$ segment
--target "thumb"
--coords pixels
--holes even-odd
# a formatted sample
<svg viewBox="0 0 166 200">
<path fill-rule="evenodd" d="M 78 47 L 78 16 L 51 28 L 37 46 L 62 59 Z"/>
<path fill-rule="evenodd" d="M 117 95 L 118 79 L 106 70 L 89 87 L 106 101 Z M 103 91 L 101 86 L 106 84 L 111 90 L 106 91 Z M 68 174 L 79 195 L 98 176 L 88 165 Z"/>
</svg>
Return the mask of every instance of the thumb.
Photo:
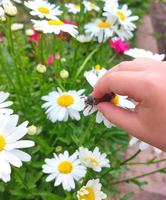
<svg viewBox="0 0 166 200">
<path fill-rule="evenodd" d="M 107 102 L 104 102 L 97 105 L 99 111 L 102 112 L 107 119 L 114 124 L 123 129 L 127 132 L 133 135 L 137 135 L 136 133 L 142 132 L 141 129 L 141 125 L 138 120 L 137 115 L 134 111 L 130 111 L 116 106 L 111 103 Z"/>
</svg>

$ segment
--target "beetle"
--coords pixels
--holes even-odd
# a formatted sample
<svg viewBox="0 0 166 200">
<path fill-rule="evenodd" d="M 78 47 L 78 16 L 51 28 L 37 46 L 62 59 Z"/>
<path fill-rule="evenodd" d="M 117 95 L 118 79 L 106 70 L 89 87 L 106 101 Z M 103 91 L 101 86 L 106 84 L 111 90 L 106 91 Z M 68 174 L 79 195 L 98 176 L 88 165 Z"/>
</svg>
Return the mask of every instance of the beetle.
<svg viewBox="0 0 166 200">
<path fill-rule="evenodd" d="M 111 102 L 111 101 L 115 96 L 115 94 L 111 92 L 111 93 L 106 94 L 102 97 L 100 98 L 96 98 L 91 95 L 87 96 L 85 99 L 85 103 L 87 106 L 91 106 L 91 110 L 90 108 L 89 112 L 92 110 L 93 106 L 94 106 L 102 102 Z"/>
</svg>

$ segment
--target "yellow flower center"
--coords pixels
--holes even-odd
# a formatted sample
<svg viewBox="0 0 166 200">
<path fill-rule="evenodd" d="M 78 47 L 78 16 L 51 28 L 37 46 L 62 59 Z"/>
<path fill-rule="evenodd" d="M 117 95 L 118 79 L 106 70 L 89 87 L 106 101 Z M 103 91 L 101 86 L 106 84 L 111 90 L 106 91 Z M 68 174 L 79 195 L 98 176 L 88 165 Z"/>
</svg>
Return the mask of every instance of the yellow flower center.
<svg viewBox="0 0 166 200">
<path fill-rule="evenodd" d="M 49 14 L 50 13 L 49 9 L 48 9 L 45 7 L 40 7 L 39 6 L 38 11 L 44 14 Z"/>
<path fill-rule="evenodd" d="M 63 174 L 68 174 L 72 172 L 73 166 L 71 162 L 67 161 L 64 161 L 60 163 L 58 167 L 59 172 Z"/>
<path fill-rule="evenodd" d="M 1 152 L 4 148 L 6 144 L 6 141 L 3 135 L 0 135 L 0 150 Z"/>
<path fill-rule="evenodd" d="M 86 160 L 89 161 L 94 165 L 98 165 L 99 163 L 95 158 L 91 157 L 87 157 Z"/>
<path fill-rule="evenodd" d="M 95 200 L 95 195 L 93 189 L 89 187 L 85 188 L 85 189 L 88 193 L 89 194 L 79 195 L 79 200 Z"/>
<path fill-rule="evenodd" d="M 126 19 L 126 16 L 125 15 L 122 11 L 118 11 L 117 14 L 118 17 L 123 21 L 127 20 Z"/>
<path fill-rule="evenodd" d="M 76 4 L 74 4 L 74 8 L 79 9 L 80 9 L 80 5 Z"/>
<path fill-rule="evenodd" d="M 63 107 L 67 107 L 73 104 L 74 102 L 74 98 L 71 96 L 67 94 L 63 94 L 65 95 L 61 95 L 58 99 L 57 101 L 59 105 Z"/>
<path fill-rule="evenodd" d="M 96 71 L 97 70 L 101 70 L 102 68 L 102 66 L 98 64 L 95 66 Z"/>
<path fill-rule="evenodd" d="M 60 20 L 48 20 L 48 24 L 50 25 L 61 26 L 59 25 L 64 25 L 64 22 Z"/>
<path fill-rule="evenodd" d="M 116 95 L 112 100 L 111 102 L 115 105 L 118 105 L 119 103 L 119 96 Z"/>
<path fill-rule="evenodd" d="M 94 9 L 96 6 L 95 4 L 90 2 L 89 4 L 90 8 Z"/>
<path fill-rule="evenodd" d="M 110 28 L 111 27 L 111 23 L 110 23 L 106 21 L 101 21 L 103 22 L 99 22 L 98 25 L 99 28 Z"/>
</svg>

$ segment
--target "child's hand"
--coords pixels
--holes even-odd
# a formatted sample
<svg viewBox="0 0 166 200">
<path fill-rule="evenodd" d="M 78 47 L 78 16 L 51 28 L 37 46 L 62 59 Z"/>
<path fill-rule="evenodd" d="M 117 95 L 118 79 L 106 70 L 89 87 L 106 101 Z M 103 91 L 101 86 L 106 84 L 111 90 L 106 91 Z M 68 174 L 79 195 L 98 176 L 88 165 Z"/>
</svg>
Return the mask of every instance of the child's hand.
<svg viewBox="0 0 166 200">
<path fill-rule="evenodd" d="M 113 123 L 140 139 L 152 145 L 160 148 L 166 151 L 166 62 L 155 61 L 150 59 L 138 59 L 131 61 L 123 62 L 106 73 L 97 83 L 94 88 L 93 94 L 96 98 L 102 97 L 104 94 L 112 92 L 121 95 L 127 96 L 133 99 L 138 102 L 138 104 L 133 112 L 115 106 L 111 103 L 100 103 L 97 108 Z"/>
</svg>

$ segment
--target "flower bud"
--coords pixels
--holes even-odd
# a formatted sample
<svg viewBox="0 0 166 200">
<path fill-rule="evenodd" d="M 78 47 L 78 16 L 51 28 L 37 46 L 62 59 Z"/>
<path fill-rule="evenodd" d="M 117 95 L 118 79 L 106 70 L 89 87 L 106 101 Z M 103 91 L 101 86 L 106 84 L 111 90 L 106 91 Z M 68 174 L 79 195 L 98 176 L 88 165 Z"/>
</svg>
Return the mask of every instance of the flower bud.
<svg viewBox="0 0 166 200">
<path fill-rule="evenodd" d="M 28 36 L 33 36 L 35 33 L 36 32 L 32 29 L 28 29 L 25 31 L 25 35 Z"/>
<path fill-rule="evenodd" d="M 45 73 L 47 70 L 46 66 L 41 64 L 38 64 L 36 68 L 36 71 L 40 73 Z"/>
<path fill-rule="evenodd" d="M 5 13 L 10 16 L 15 16 L 17 13 L 17 8 L 8 0 L 3 0 L 3 2 L 2 2 Z"/>
<path fill-rule="evenodd" d="M 11 30 L 14 31 L 18 31 L 23 29 L 24 25 L 24 24 L 19 23 L 15 23 L 11 25 Z"/>
<path fill-rule="evenodd" d="M 36 135 L 37 133 L 37 127 L 33 125 L 32 125 L 28 127 L 28 134 L 31 135 Z"/>
<path fill-rule="evenodd" d="M 62 57 L 64 58 L 61 58 L 61 62 L 66 62 L 66 58 Z"/>
<path fill-rule="evenodd" d="M 62 151 L 63 150 L 62 146 L 57 146 L 55 149 L 55 150 L 57 153 Z"/>
<path fill-rule="evenodd" d="M 65 79 L 69 77 L 69 72 L 66 70 L 61 70 L 60 73 L 60 77 L 63 79 Z"/>
</svg>

